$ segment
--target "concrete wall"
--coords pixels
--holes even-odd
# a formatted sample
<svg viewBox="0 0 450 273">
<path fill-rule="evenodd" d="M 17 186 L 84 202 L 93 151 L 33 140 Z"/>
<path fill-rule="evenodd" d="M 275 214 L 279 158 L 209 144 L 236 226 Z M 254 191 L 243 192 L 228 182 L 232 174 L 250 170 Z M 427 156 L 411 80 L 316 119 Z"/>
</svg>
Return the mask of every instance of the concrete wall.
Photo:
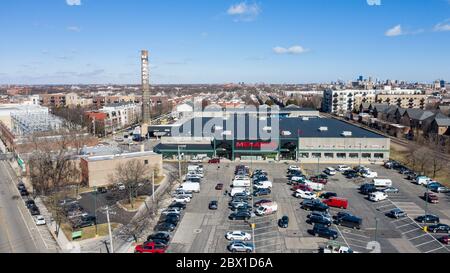
<svg viewBox="0 0 450 273">
<path fill-rule="evenodd" d="M 359 164 L 361 157 L 361 164 L 367 164 L 376 162 L 380 163 L 389 159 L 390 153 L 390 138 L 301 138 L 299 141 L 299 161 L 306 163 L 318 163 L 318 158 L 314 157 L 312 153 L 320 153 L 321 155 L 320 162 L 325 163 Z M 375 157 L 376 154 L 382 155 L 382 157 Z M 303 157 L 303 154 L 308 154 L 308 157 Z M 370 157 L 364 157 L 364 155 L 370 154 Z M 345 154 L 345 158 L 341 156 Z"/>
<path fill-rule="evenodd" d="M 113 178 L 116 168 L 120 165 L 132 160 L 139 160 L 143 162 L 147 159 L 148 163 L 146 166 L 149 169 L 156 169 L 160 174 L 162 170 L 162 155 L 156 154 L 148 154 L 143 155 L 139 155 L 132 157 L 126 157 L 118 156 L 107 158 L 109 157 L 103 157 L 106 159 L 100 160 L 93 160 L 89 158 L 85 158 L 81 159 L 81 165 L 83 180 L 89 187 L 100 186 L 106 186 L 114 183 Z"/>
</svg>

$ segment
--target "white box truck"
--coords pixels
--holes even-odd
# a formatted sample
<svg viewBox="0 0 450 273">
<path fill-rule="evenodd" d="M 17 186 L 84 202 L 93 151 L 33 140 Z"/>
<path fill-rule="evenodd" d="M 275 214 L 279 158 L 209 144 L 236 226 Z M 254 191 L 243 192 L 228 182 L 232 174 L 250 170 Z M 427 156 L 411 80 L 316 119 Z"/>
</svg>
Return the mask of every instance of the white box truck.
<svg viewBox="0 0 450 273">
<path fill-rule="evenodd" d="M 272 202 L 270 203 L 266 203 L 262 205 L 256 209 L 255 214 L 259 216 L 269 215 L 277 212 L 278 206 L 276 202 Z"/>
<path fill-rule="evenodd" d="M 392 187 L 392 180 L 388 179 L 373 179 L 373 183 L 375 187 Z"/>
<path fill-rule="evenodd" d="M 248 195 L 250 195 L 250 193 L 247 188 L 243 187 L 235 187 L 231 190 L 230 195 L 232 197 L 237 194 L 240 193 L 244 193 Z"/>
<path fill-rule="evenodd" d="M 324 184 L 312 182 L 312 181 L 307 180 L 306 182 L 305 180 L 305 184 L 315 191 L 323 191 L 324 187 Z"/>
<path fill-rule="evenodd" d="M 234 179 L 232 182 L 232 186 L 235 187 L 249 187 L 251 186 L 251 182 L 250 179 Z"/>
<path fill-rule="evenodd" d="M 180 189 L 184 191 L 199 193 L 200 191 L 200 183 L 191 183 L 187 182 L 182 184 L 181 185 Z"/>
</svg>

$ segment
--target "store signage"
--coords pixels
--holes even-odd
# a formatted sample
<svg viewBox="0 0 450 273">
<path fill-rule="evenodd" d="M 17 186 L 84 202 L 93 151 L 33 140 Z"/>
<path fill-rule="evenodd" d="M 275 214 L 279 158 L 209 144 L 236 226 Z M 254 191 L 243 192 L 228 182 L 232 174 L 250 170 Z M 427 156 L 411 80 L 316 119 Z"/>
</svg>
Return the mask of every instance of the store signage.
<svg viewBox="0 0 450 273">
<path fill-rule="evenodd" d="M 240 141 L 236 142 L 236 148 L 239 149 L 256 149 L 254 150 L 263 149 L 275 149 L 278 147 L 278 143 L 276 142 L 253 142 Z"/>
</svg>

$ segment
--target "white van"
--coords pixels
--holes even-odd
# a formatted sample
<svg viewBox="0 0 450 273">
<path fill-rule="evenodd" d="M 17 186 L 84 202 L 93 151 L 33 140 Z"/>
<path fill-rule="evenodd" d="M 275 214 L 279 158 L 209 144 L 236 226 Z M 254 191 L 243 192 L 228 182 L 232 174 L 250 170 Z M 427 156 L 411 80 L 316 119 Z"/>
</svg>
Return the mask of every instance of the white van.
<svg viewBox="0 0 450 273">
<path fill-rule="evenodd" d="M 369 195 L 369 199 L 374 202 L 377 202 L 382 201 L 387 199 L 388 195 L 386 193 L 382 192 L 374 192 Z"/>
<path fill-rule="evenodd" d="M 307 180 L 306 179 L 305 184 L 315 191 L 323 191 L 324 187 L 324 184 L 312 182 L 312 181 Z"/>
<path fill-rule="evenodd" d="M 273 185 L 271 181 L 264 181 L 260 182 L 254 185 L 254 188 L 259 189 L 271 189 Z"/>
<path fill-rule="evenodd" d="M 255 214 L 259 216 L 267 215 L 272 214 L 277 212 L 278 206 L 276 202 L 270 202 L 272 203 L 267 203 L 263 204 L 259 207 L 256 209 Z"/>
<path fill-rule="evenodd" d="M 200 191 L 200 183 L 193 183 L 187 182 L 180 185 L 182 186 L 178 189 L 180 189 L 184 191 L 199 193 Z"/>
<path fill-rule="evenodd" d="M 332 167 L 327 167 L 324 172 L 329 175 L 332 176 L 336 175 L 336 170 Z"/>
<path fill-rule="evenodd" d="M 425 176 L 418 176 L 416 179 L 416 184 L 421 185 L 427 185 L 431 179 L 429 177 Z"/>
<path fill-rule="evenodd" d="M 373 171 L 368 170 L 366 171 L 361 175 L 365 178 L 377 178 L 378 176 L 377 172 L 373 172 Z"/>
<path fill-rule="evenodd" d="M 375 186 L 376 187 L 392 187 L 392 180 L 388 179 L 373 179 L 373 183 Z"/>
<path fill-rule="evenodd" d="M 247 188 L 243 187 L 235 187 L 231 190 L 230 195 L 232 197 L 237 194 L 240 193 L 247 193 L 245 194 L 250 195 L 250 193 Z"/>
<path fill-rule="evenodd" d="M 251 186 L 251 182 L 250 179 L 246 178 L 248 179 L 237 179 L 233 180 L 232 185 L 234 187 L 249 187 Z"/>
</svg>

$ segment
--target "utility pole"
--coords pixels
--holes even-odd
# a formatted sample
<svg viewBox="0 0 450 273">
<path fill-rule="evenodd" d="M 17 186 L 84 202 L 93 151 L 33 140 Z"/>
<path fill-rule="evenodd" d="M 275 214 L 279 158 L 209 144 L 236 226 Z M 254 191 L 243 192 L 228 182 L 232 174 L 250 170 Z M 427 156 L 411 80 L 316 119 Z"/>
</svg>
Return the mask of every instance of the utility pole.
<svg viewBox="0 0 450 273">
<path fill-rule="evenodd" d="M 98 187 L 94 186 L 95 196 L 94 203 L 94 207 L 95 223 L 95 233 L 96 237 L 98 236 L 98 232 L 97 219 L 97 191 L 98 193 L 97 188 Z"/>
<path fill-rule="evenodd" d="M 152 170 L 152 202 L 154 206 L 155 198 L 155 192 L 154 188 L 155 176 L 155 172 L 156 171 Z"/>
<path fill-rule="evenodd" d="M 177 148 L 178 152 L 178 165 L 179 173 L 179 177 L 180 183 L 182 179 L 181 168 L 181 159 L 180 150 L 180 146 L 177 146 L 178 150 Z"/>
<path fill-rule="evenodd" d="M 111 253 L 115 253 L 114 252 L 113 240 L 111 227 L 109 213 L 109 208 L 107 205 L 106 209 L 107 219 L 109 233 L 111 248 Z"/>
</svg>

